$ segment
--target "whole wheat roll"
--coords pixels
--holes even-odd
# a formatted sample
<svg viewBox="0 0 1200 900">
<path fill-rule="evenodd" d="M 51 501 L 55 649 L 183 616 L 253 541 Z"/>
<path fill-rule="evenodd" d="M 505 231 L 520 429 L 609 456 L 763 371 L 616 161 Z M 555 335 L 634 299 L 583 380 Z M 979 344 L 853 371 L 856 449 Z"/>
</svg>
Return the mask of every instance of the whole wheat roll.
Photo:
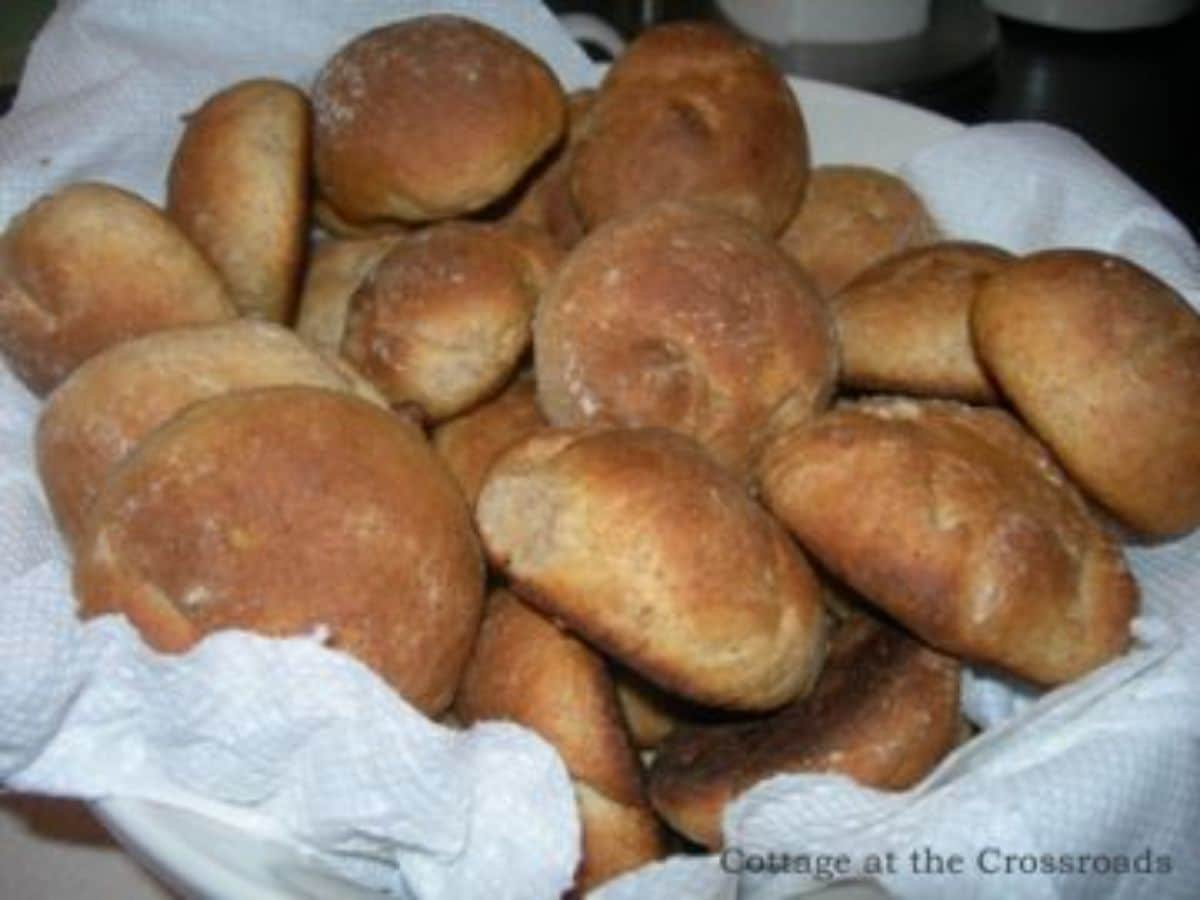
<svg viewBox="0 0 1200 900">
<path fill-rule="evenodd" d="M 781 774 L 842 774 L 867 787 L 900 790 L 917 783 L 956 745 L 959 727 L 959 663 L 931 649 L 892 627 L 860 615 L 836 630 L 827 662 L 812 694 L 771 714 L 738 722 L 684 725 L 672 733 L 661 746 L 650 769 L 649 785 L 652 803 L 674 829 L 694 841 L 714 850 L 723 846 L 722 819 L 726 806 L 760 781 Z"/>
<path fill-rule="evenodd" d="M 167 212 L 221 273 L 239 310 L 245 315 L 277 322 L 292 321 L 305 249 L 308 209 L 310 110 L 306 94 L 290 84 L 269 78 L 239 82 L 209 98 L 189 117 L 168 173 Z"/>
<path fill-rule="evenodd" d="M 396 235 L 354 239 L 332 239 L 323 241 L 314 248 L 305 274 L 294 328 L 300 337 L 326 352 L 338 355 L 345 330 L 346 317 L 354 293 L 397 240 Z"/>
<path fill-rule="evenodd" d="M 1127 647 L 1138 594 L 1120 549 L 1042 445 L 1005 411 L 944 401 L 875 398 L 843 404 L 821 417 L 783 432 L 768 448 L 759 467 L 765 502 L 817 558 L 850 587 L 936 648 L 1041 684 L 1056 684 L 1081 676 L 1118 655 Z"/>
<path fill-rule="evenodd" d="M 1032 254 L 997 275 L 982 291 L 973 310 L 972 331 L 980 357 L 1006 396 L 1084 490 L 1130 528 L 1161 537 L 1187 532 L 1200 525 L 1200 316 L 1176 291 L 1136 264 L 1111 255 L 1083 250 L 1055 250 Z"/>
<path fill-rule="evenodd" d="M 677 204 L 664 204 L 612 222 L 592 233 L 570 254 L 547 288 L 534 321 L 534 348 L 540 405 L 551 423 L 564 427 L 591 423 L 670 428 L 693 437 L 736 473 L 747 473 L 769 433 L 825 407 L 832 393 L 837 369 L 837 348 L 830 312 L 798 268 L 753 227 L 732 216 Z"/>
<path fill-rule="evenodd" d="M 832 305 L 841 349 L 840 384 L 856 389 L 923 395 L 976 402 L 998 402 L 998 395 L 976 355 L 971 337 L 970 314 L 975 298 L 991 276 L 1009 264 L 1015 257 L 998 248 L 970 242 L 943 242 L 914 249 L 887 258 L 866 270 L 833 297 Z"/>
<path fill-rule="evenodd" d="M 500 395 L 468 412 L 437 427 L 432 434 L 433 447 L 453 473 L 472 508 L 488 471 L 498 457 L 515 443 L 547 425 L 536 403 L 536 389 L 532 376 L 522 375 L 517 377 Z"/>
<path fill-rule="evenodd" d="M 491 561 L 506 573 L 518 593 L 629 668 L 663 688 L 698 703 L 733 709 L 765 709 L 785 703 L 810 688 L 823 657 L 825 625 L 817 583 L 804 558 L 779 525 L 747 495 L 743 485 L 688 438 L 660 429 L 546 429 L 516 444 L 492 466 L 476 503 L 476 523 Z"/>
<path fill-rule="evenodd" d="M 273 385 L 301 384 L 353 393 L 382 406 L 384 401 L 363 379 L 337 368 L 301 342 L 290 330 L 268 323 L 243 319 L 217 324 L 164 330 L 111 347 L 81 365 L 49 396 L 39 418 L 35 439 L 38 469 L 49 503 L 64 536 L 73 544 L 82 531 L 87 512 L 107 475 L 149 432 L 191 404 L 223 393 Z"/>
<path fill-rule="evenodd" d="M 921 199 L 900 177 L 867 166 L 827 165 L 813 168 L 805 197 L 795 216 L 787 225 L 779 239 L 781 247 L 809 273 L 824 296 L 831 297 L 873 265 L 895 254 L 937 240 L 937 229 Z"/>
<path fill-rule="evenodd" d="M 75 557 L 74 586 L 84 615 L 123 612 L 151 646 L 163 652 L 186 651 L 204 636 L 225 628 L 242 628 L 270 636 L 293 636 L 327 628 L 330 644 L 367 664 L 420 710 L 435 716 L 449 705 L 479 625 L 484 569 L 468 511 L 456 485 L 418 429 L 380 408 L 350 395 L 313 387 L 272 387 L 224 395 L 195 404 L 154 431 L 113 471 L 95 501 Z"/>
<path fill-rule="evenodd" d="M 560 253 L 548 236 L 527 228 L 458 222 L 440 224 L 395 241 L 352 295 L 346 315 L 340 353 L 394 404 L 414 403 L 434 422 L 459 414 L 496 393 L 512 375 L 531 340 L 530 329 L 535 305 Z"/>
<path fill-rule="evenodd" d="M 645 797 L 641 768 L 626 731 L 604 660 L 594 651 L 504 590 L 497 590 L 490 595 L 481 628 L 454 704 L 458 719 L 466 725 L 489 719 L 510 720 L 537 732 L 558 750 L 574 783 L 583 833 L 583 850 L 575 888 L 581 895 L 607 880 L 665 855 L 662 830 Z"/>
<path fill-rule="evenodd" d="M 13 220 L 0 240 L 0 348 L 17 374 L 33 391 L 44 395 L 87 358 L 123 340 L 169 327 L 217 322 L 235 317 L 235 310 L 218 273 L 189 240 L 162 212 L 136 195 L 100 182 L 72 184 L 42 198 Z"/>
<path fill-rule="evenodd" d="M 554 74 L 539 58 L 511 38 L 479 22 L 448 15 L 432 15 L 386 25 L 359 36 L 337 51 L 318 75 L 312 93 L 314 108 L 314 169 L 320 192 L 341 217 L 353 225 L 380 219 L 426 221 L 447 218 L 478 210 L 505 194 L 561 136 L 565 121 L 565 98 Z"/>
<path fill-rule="evenodd" d="M 588 228 L 662 201 L 683 201 L 722 210 L 744 218 L 769 235 L 779 233 L 794 214 L 803 195 L 810 167 L 807 132 L 799 104 L 784 78 L 754 45 L 712 24 L 690 22 L 661 25 L 642 33 L 608 71 L 586 120 L 571 165 L 571 193 Z"/>
</svg>

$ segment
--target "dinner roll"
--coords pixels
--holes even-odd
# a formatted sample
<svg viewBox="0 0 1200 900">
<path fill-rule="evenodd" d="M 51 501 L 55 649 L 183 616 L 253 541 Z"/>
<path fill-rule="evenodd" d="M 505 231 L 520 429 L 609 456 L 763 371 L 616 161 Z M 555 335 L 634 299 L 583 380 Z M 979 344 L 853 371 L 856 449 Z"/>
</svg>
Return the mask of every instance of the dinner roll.
<svg viewBox="0 0 1200 900">
<path fill-rule="evenodd" d="M 331 644 L 370 666 L 416 707 L 434 716 L 450 703 L 476 632 L 481 611 L 483 567 L 467 508 L 455 483 L 417 429 L 384 410 L 343 393 L 310 387 L 275 387 L 224 395 L 194 405 L 150 434 L 107 479 L 94 504 L 76 556 L 75 587 L 84 615 L 123 612 L 151 646 L 163 652 L 185 651 L 210 632 L 240 627 L 271 636 L 300 635 L 327 628 Z"/>
<path fill-rule="evenodd" d="M 313 251 L 304 280 L 295 327 L 297 333 L 311 344 L 329 353 L 340 353 L 347 313 L 354 293 L 396 241 L 395 235 L 369 238 L 324 240 Z"/>
<path fill-rule="evenodd" d="M 974 299 L 987 280 L 1014 258 L 1000 248 L 965 242 L 947 242 L 914 249 L 881 261 L 856 278 L 834 298 L 833 310 L 841 347 L 841 383 L 849 388 L 927 395 L 978 402 L 995 402 L 998 398 L 973 349 L 970 330 L 970 312 Z"/>
<path fill-rule="evenodd" d="M 769 235 L 779 233 L 794 214 L 803 196 L 809 170 L 808 139 L 800 108 L 786 81 L 754 45 L 715 25 L 691 22 L 657 26 L 639 36 L 609 70 L 585 123 L 571 166 L 571 192 L 588 228 L 660 201 L 675 200 L 708 206 L 742 217 Z"/>
<path fill-rule="evenodd" d="M 722 845 L 722 816 L 727 805 L 761 780 L 780 774 L 841 774 L 872 788 L 903 789 L 921 780 L 956 743 L 959 726 L 959 664 L 889 626 L 861 616 L 836 630 L 827 662 L 812 694 L 774 713 L 740 722 L 685 726 L 674 732 L 660 748 L 650 769 L 650 789 L 653 805 L 672 827 L 690 839 L 714 850 Z"/>
<path fill-rule="evenodd" d="M 151 431 L 188 405 L 223 393 L 273 385 L 302 384 L 355 393 L 382 406 L 386 403 L 363 379 L 339 370 L 302 343 L 292 332 L 271 324 L 242 319 L 220 324 L 164 330 L 114 346 L 85 362 L 51 394 L 39 418 L 35 441 L 39 473 L 56 520 L 70 544 L 80 535 L 87 512 L 107 473 Z"/>
<path fill-rule="evenodd" d="M 416 403 L 428 418 L 438 422 L 464 411 L 496 392 L 512 374 L 530 341 L 530 323 L 537 300 L 559 254 L 547 236 L 537 239 L 531 233 L 476 223 L 444 223 L 396 241 L 352 295 L 340 349 L 343 355 L 394 404 Z"/>
<path fill-rule="evenodd" d="M 515 445 L 496 462 L 486 479 L 476 505 L 476 521 L 490 559 L 508 575 L 519 594 L 627 666 L 667 690 L 706 705 L 752 710 L 779 706 L 810 688 L 823 657 L 825 625 L 816 581 L 804 558 L 777 523 L 749 497 L 743 486 L 686 437 L 658 429 L 560 430 L 546 429 Z"/>
<path fill-rule="evenodd" d="M 168 218 L 141 198 L 115 187 L 97 183 L 73 184 L 43 198 L 13 220 L 0 240 L 0 348 L 19 377 L 36 393 L 46 393 L 87 358 L 120 341 L 172 326 L 217 322 L 236 314 L 219 274 Z"/>
<path fill-rule="evenodd" d="M 1116 541 L 1104 531 L 1074 486 L 1060 472 L 1048 452 L 1006 412 L 950 402 L 878 398 L 843 404 L 813 421 L 791 428 L 768 446 L 761 465 L 762 488 L 768 505 L 818 559 L 856 591 L 937 648 L 1048 686 L 1078 677 L 1116 656 L 1126 647 L 1138 594 Z"/>
<path fill-rule="evenodd" d="M 585 227 L 570 192 L 569 179 L 574 149 L 582 132 L 582 125 L 595 97 L 595 90 L 575 91 L 568 96 L 568 124 L 565 139 L 551 156 L 543 160 L 527 178 L 528 184 L 522 186 L 520 197 L 504 217 L 506 221 L 525 223 L 542 229 L 551 235 L 562 249 L 569 250 L 583 237 Z"/>
<path fill-rule="evenodd" d="M 837 369 L 836 343 L 829 311 L 796 266 L 751 226 L 729 215 L 676 204 L 665 204 L 606 225 L 589 236 L 563 263 L 538 307 L 533 333 L 539 401 L 549 421 L 560 426 L 594 423 L 667 427 L 695 438 L 727 466 L 740 474 L 748 471 L 769 431 L 809 416 L 829 401 Z"/>
<path fill-rule="evenodd" d="M 366 32 L 339 50 L 322 69 L 313 87 L 315 172 L 321 193 L 341 216 L 351 223 L 390 218 L 413 222 L 447 218 L 480 209 L 505 193 L 559 139 L 565 124 L 565 100 L 555 75 L 538 57 L 505 35 L 476 21 L 445 15 L 415 17 Z"/>
<path fill-rule="evenodd" d="M 546 425 L 536 402 L 535 385 L 532 377 L 519 376 L 499 396 L 461 416 L 444 423 L 435 430 L 432 437 L 433 446 L 458 481 L 469 504 L 473 506 L 486 475 L 494 461 L 512 445 Z"/>
<path fill-rule="evenodd" d="M 1084 249 L 1037 252 L 1005 270 L 985 286 L 976 304 L 971 322 L 978 352 L 1004 394 L 1080 485 L 1127 526 L 1151 535 L 1164 536 L 1185 532 L 1200 525 L 1200 316 L 1174 290 L 1132 262 Z"/>
<path fill-rule="evenodd" d="M 664 855 L 665 849 L 660 826 L 646 799 L 640 763 L 634 754 L 603 659 L 594 651 L 518 600 L 511 592 L 501 590 L 490 595 L 483 622 L 455 702 L 457 717 L 466 725 L 489 719 L 509 720 L 534 730 L 558 750 L 574 783 L 583 834 L 583 853 L 575 884 L 580 895 L 615 876 Z"/>
<path fill-rule="evenodd" d="M 259 79 L 240 82 L 210 98 L 190 116 L 168 173 L 167 212 L 221 273 L 239 310 L 245 315 L 280 322 L 291 321 L 305 248 L 308 208 L 310 113 L 307 97 L 294 86 L 277 80 Z"/>
<path fill-rule="evenodd" d="M 803 203 L 780 237 L 780 244 L 812 277 L 823 295 L 831 297 L 871 266 L 901 251 L 937 240 L 936 228 L 921 200 L 902 179 L 880 170 L 864 166 L 828 165 L 813 169 Z"/>
</svg>

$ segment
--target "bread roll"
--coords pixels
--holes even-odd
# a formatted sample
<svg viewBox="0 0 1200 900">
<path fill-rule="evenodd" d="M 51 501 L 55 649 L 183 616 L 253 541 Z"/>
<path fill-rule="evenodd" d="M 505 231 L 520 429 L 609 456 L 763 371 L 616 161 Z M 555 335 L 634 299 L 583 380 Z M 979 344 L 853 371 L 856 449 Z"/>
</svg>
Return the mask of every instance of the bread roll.
<svg viewBox="0 0 1200 900">
<path fill-rule="evenodd" d="M 452 16 L 423 16 L 377 28 L 358 37 L 339 50 L 323 68 L 314 85 L 314 167 L 321 193 L 345 220 L 353 224 L 379 219 L 425 221 L 452 217 L 483 208 L 512 188 L 526 171 L 559 139 L 565 124 L 565 99 L 555 76 L 539 58 L 503 34 L 477 22 Z"/>
<path fill-rule="evenodd" d="M 525 223 L 542 229 L 551 235 L 562 250 L 569 250 L 582 239 L 585 228 L 570 192 L 569 178 L 575 146 L 578 142 L 586 115 L 594 101 L 595 90 L 578 90 L 568 96 L 568 124 L 565 139 L 553 154 L 544 160 L 532 173 L 513 208 L 506 213 L 505 221 Z"/>
<path fill-rule="evenodd" d="M 35 440 L 40 477 L 59 526 L 71 544 L 79 537 L 87 512 L 107 473 L 156 427 L 190 404 L 227 392 L 274 385 L 302 384 L 359 394 L 383 406 L 384 400 L 368 385 L 335 369 L 283 327 L 243 319 L 220 324 L 164 330 L 114 346 L 84 363 L 51 394 L 40 416 Z"/>
<path fill-rule="evenodd" d="M 434 421 L 444 420 L 470 408 L 497 391 L 514 372 L 530 341 L 530 325 L 535 304 L 558 253 L 545 236 L 540 244 L 530 234 L 482 224 L 444 223 L 397 241 L 352 296 L 341 345 L 342 354 L 394 404 L 414 402 Z"/>
<path fill-rule="evenodd" d="M 494 399 L 461 416 L 444 423 L 435 430 L 432 440 L 434 447 L 456 478 L 469 504 L 473 506 L 486 475 L 494 461 L 512 445 L 547 425 L 536 403 L 535 386 L 532 377 L 518 377 L 504 392 Z"/>
<path fill-rule="evenodd" d="M 304 280 L 296 323 L 296 331 L 303 339 L 329 353 L 339 354 L 347 314 L 353 294 L 398 239 L 394 236 L 347 240 L 326 240 L 317 245 L 313 252 Z"/>
<path fill-rule="evenodd" d="M 837 371 L 836 343 L 829 311 L 797 268 L 776 247 L 744 222 L 723 214 L 675 204 L 665 204 L 608 225 L 591 234 L 564 262 L 539 305 L 534 328 L 535 359 L 540 403 L 548 419 L 559 427 L 591 423 L 668 427 L 695 438 L 733 471 L 747 473 L 769 431 L 809 416 L 829 401 Z"/>
<path fill-rule="evenodd" d="M 1081 249 L 1037 252 L 1010 267 L 985 286 L 973 313 L 973 332 L 979 354 L 1005 395 L 1081 486 L 1127 526 L 1150 535 L 1167 536 L 1188 531 L 1200 525 L 1200 316 L 1170 287 L 1129 261 Z"/>
<path fill-rule="evenodd" d="M 17 374 L 33 391 L 45 394 L 87 358 L 120 341 L 172 326 L 215 322 L 231 318 L 236 314 L 219 275 L 180 231 L 157 209 L 131 193 L 96 182 L 70 185 L 42 199 L 12 221 L 0 241 L 0 348 Z"/>
<path fill-rule="evenodd" d="M 779 526 L 746 494 L 744 487 L 687 438 L 659 429 L 544 430 L 515 445 L 491 468 L 477 501 L 475 518 L 490 559 L 510 577 L 516 590 L 542 610 L 662 688 L 702 704 L 746 710 L 765 709 L 785 703 L 810 688 L 823 657 L 825 625 L 816 581 L 803 557 Z"/>
<path fill-rule="evenodd" d="M 379 408 L 346 394 L 310 387 L 276 387 L 225 395 L 194 405 L 149 435 L 106 481 L 95 502 L 76 556 L 75 590 L 86 616 L 122 611 L 152 647 L 165 652 L 185 651 L 208 633 L 240 627 L 271 636 L 299 635 L 327 627 L 331 644 L 367 664 L 419 709 L 435 716 L 449 704 L 476 633 L 481 611 L 483 567 L 467 510 L 458 489 L 419 431 Z"/>
<path fill-rule="evenodd" d="M 1116 656 L 1127 644 L 1138 593 L 1116 542 L 1104 532 L 1076 489 L 1063 476 L 1047 451 L 1007 413 L 944 401 L 916 401 L 895 398 L 847 403 L 809 423 L 790 429 L 768 447 L 760 467 L 764 497 L 772 509 L 818 559 L 864 597 L 937 648 L 1048 686 L 1078 677 Z"/>
<path fill-rule="evenodd" d="M 809 272 L 824 296 L 831 297 L 870 267 L 893 254 L 937 240 L 936 228 L 921 200 L 902 179 L 877 169 L 859 166 L 831 165 L 814 168 L 803 203 L 780 237 L 780 245 Z"/>
<path fill-rule="evenodd" d="M 305 247 L 308 212 L 310 112 L 307 96 L 292 85 L 277 80 L 257 79 L 240 82 L 210 98 L 190 116 L 168 173 L 167 213 L 216 267 L 228 286 L 234 303 L 244 315 L 279 322 L 291 322 Z"/>
<path fill-rule="evenodd" d="M 727 805 L 758 782 L 778 774 L 843 774 L 868 787 L 899 790 L 917 783 L 955 746 L 959 727 L 959 665 L 955 660 L 929 649 L 894 628 L 861 616 L 836 631 L 827 663 L 811 695 L 767 716 L 736 723 L 685 726 L 671 735 L 661 747 L 649 772 L 652 804 L 676 831 L 713 850 L 722 846 L 722 816 Z"/>
<path fill-rule="evenodd" d="M 998 398 L 972 347 L 969 314 L 976 295 L 989 278 L 1014 258 L 999 248 L 963 242 L 945 242 L 912 250 L 884 259 L 856 278 L 834 298 L 833 307 L 841 348 L 841 383 L 851 388 L 925 395 L 977 402 L 995 402 Z"/>
<path fill-rule="evenodd" d="M 574 782 L 583 832 L 583 854 L 576 884 L 580 895 L 608 880 L 665 854 L 660 826 L 645 797 L 640 766 L 632 748 L 603 659 L 583 643 L 563 631 L 503 589 L 491 594 L 478 638 L 455 702 L 455 712 L 464 724 L 491 719 L 510 720 L 536 731 L 559 752 Z"/>
<path fill-rule="evenodd" d="M 728 31 L 705 23 L 674 23 L 650 29 L 637 38 L 611 68 L 603 82 L 573 157 L 570 189 L 586 224 L 592 227 L 660 201 L 675 200 L 707 206 L 742 217 L 766 233 L 777 234 L 794 215 L 804 193 L 809 170 L 808 136 L 799 106 L 786 81 L 757 48 Z"/>
</svg>

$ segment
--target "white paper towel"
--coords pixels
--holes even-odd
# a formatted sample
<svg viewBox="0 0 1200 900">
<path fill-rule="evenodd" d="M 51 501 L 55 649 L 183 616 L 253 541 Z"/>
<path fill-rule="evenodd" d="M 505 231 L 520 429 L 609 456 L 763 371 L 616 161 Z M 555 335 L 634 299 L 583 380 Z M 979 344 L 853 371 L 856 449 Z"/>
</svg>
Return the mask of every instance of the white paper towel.
<svg viewBox="0 0 1200 900">
<path fill-rule="evenodd" d="M 547 746 L 516 727 L 495 725 L 457 734 L 426 722 L 358 664 L 305 638 L 277 642 L 234 632 L 214 636 L 183 658 L 150 653 L 122 620 L 110 617 L 80 625 L 74 618 L 65 559 L 33 470 L 30 438 L 38 404 L 3 370 L 0 374 L 0 779 L 14 788 L 86 796 L 126 793 L 187 806 L 272 837 L 298 839 L 322 849 L 324 861 L 367 884 L 436 897 L 553 897 L 570 881 L 579 838 L 566 773 Z M 902 794 L 879 794 L 830 777 L 780 777 L 751 791 L 726 815 L 728 841 L 753 860 L 757 851 L 793 854 L 793 869 L 817 853 L 845 853 L 856 873 L 872 852 L 897 870 L 878 880 L 905 897 L 1192 897 L 1200 880 L 1200 707 L 1200 535 L 1184 541 L 1130 552 L 1147 601 L 1134 652 L 1090 678 L 1039 699 L 984 676 L 966 678 L 965 707 L 988 731 L 954 755 L 918 789 Z M 100 177 L 159 201 L 183 113 L 235 79 L 269 74 L 307 86 L 322 61 L 347 38 L 384 21 L 433 9 L 462 12 L 501 27 L 545 56 L 568 88 L 588 84 L 595 71 L 534 2 L 389 2 L 121 0 L 64 1 L 35 46 L 14 112 L 0 122 L 0 224 L 57 183 Z M 905 171 L 948 232 L 1023 250 L 1052 245 L 1091 246 L 1125 253 L 1200 300 L 1200 255 L 1184 230 L 1113 168 L 1064 132 L 1035 125 L 976 128 L 921 154 Z M 619 880 L 600 892 L 603 898 L 787 897 L 822 883 L 794 874 L 734 877 L 712 857 L 677 858 Z M 1036 877 L 1019 871 L 1027 854 L 1134 856 L 1146 850 L 1173 866 L 1170 874 Z M 914 873 L 908 854 L 925 847 L 944 858 L 962 855 L 964 875 Z M 978 855 L 988 847 L 1016 856 L 1016 874 L 987 873 L 1004 861 Z"/>
</svg>

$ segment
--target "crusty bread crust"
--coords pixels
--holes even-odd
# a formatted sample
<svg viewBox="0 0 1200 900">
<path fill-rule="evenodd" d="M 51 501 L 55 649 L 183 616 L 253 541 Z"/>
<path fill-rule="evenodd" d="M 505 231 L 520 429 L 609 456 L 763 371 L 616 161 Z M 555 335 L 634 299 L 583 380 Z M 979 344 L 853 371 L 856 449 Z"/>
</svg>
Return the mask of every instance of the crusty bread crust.
<svg viewBox="0 0 1200 900">
<path fill-rule="evenodd" d="M 420 710 L 435 716 L 450 703 L 478 627 L 483 591 L 483 565 L 466 506 L 454 481 L 416 428 L 382 409 L 345 394 L 309 387 L 275 387 L 224 395 L 193 406 L 155 431 L 113 472 L 95 502 L 76 556 L 75 589 L 85 615 L 123 611 L 151 646 L 164 652 L 183 651 L 211 632 L 236 626 L 271 636 L 291 636 L 328 628 L 331 644 L 366 663 Z"/>
<path fill-rule="evenodd" d="M 1104 529 L 1043 446 L 1005 412 L 944 401 L 875 398 L 842 404 L 816 420 L 783 433 L 765 452 L 760 472 L 765 501 L 811 552 L 845 582 L 934 647 L 1048 685 L 1076 678 L 1116 656 L 1127 644 L 1138 595 L 1118 544 Z"/>
</svg>

